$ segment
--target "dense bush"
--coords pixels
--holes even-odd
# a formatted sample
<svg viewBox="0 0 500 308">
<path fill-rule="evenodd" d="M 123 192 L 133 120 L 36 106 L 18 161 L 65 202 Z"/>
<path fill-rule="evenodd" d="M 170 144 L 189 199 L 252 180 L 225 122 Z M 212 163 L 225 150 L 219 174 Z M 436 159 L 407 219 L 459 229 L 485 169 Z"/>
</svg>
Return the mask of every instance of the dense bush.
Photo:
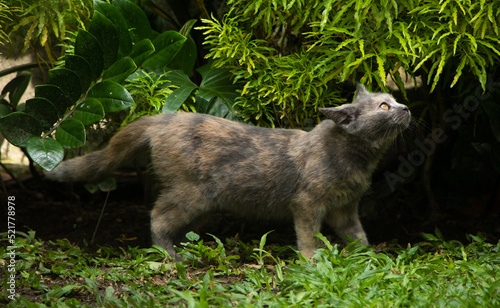
<svg viewBox="0 0 500 308">
<path fill-rule="evenodd" d="M 151 27 L 145 14 L 129 1 L 115 0 L 112 4 L 96 1 L 91 21 L 79 30 L 61 65 L 50 72 L 50 84 L 37 87 L 36 97 L 23 104 L 19 100 L 30 76 L 21 72 L 2 92 L 0 131 L 14 144 L 25 148 L 32 159 L 46 169 L 51 169 L 63 159 L 63 148 L 80 147 L 85 141 L 85 127 L 114 111 L 133 107 L 127 122 L 142 115 L 182 109 L 234 118 L 236 113 L 255 125 L 308 128 L 320 121 L 317 108 L 342 103 L 348 98 L 343 94 L 347 83 L 360 82 L 375 90 L 389 91 L 389 82 L 395 84 L 398 101 L 409 105 L 418 125 L 409 130 L 405 144 L 397 148 L 395 164 L 385 163 L 382 167 L 386 172 L 375 176 L 374 197 L 383 199 L 396 190 L 419 212 L 423 203 L 434 215 L 444 208 L 463 206 L 471 195 L 491 194 L 499 188 L 500 154 L 500 99 L 498 66 L 500 55 L 500 2 L 491 0 L 412 0 L 400 1 L 378 0 L 294 0 L 229 1 L 217 11 L 217 18 L 205 19 L 202 27 L 208 52 L 206 57 L 215 67 L 200 64 L 200 52 L 190 35 L 194 22 L 188 22 L 177 31 L 155 32 Z M 121 97 L 102 96 L 110 88 L 116 89 Z M 492 206 L 490 201 L 481 212 L 484 217 L 488 214 Z M 195 4 L 207 17 L 207 11 L 200 1 Z M 185 6 L 175 6 L 176 12 L 187 11 Z M 36 18 L 36 29 L 43 29 Z M 168 0 L 170 7 L 177 2 Z"/>
<path fill-rule="evenodd" d="M 206 44 L 211 48 L 208 56 L 215 59 L 215 66 L 228 68 L 237 80 L 244 84 L 243 90 L 236 103 L 245 119 L 264 126 L 306 127 L 319 120 L 317 107 L 341 103 L 342 85 L 359 81 L 374 90 L 389 91 L 389 82 L 399 101 L 409 105 L 418 125 L 408 131 L 405 146 L 398 148 L 396 166 L 386 163 L 383 167 L 387 172 L 375 178 L 373 198 L 384 198 L 405 183 L 407 189 L 399 190 L 401 195 L 411 196 L 406 202 L 413 206 L 413 212 L 423 216 L 426 211 L 434 215 L 445 208 L 457 208 L 467 204 L 464 200 L 474 194 L 490 194 L 499 187 L 500 162 L 498 158 L 500 134 L 500 99 L 498 67 L 500 56 L 500 2 L 491 0 L 478 1 L 456 0 L 423 0 L 401 1 L 378 0 L 252 1 L 233 1 L 228 1 L 229 11 L 222 20 L 215 19 L 205 20 Z M 481 214 L 486 215 L 492 207 L 490 202 Z M 386 205 L 395 204 L 390 200 L 384 200 Z"/>
<path fill-rule="evenodd" d="M 15 14 L 11 14 L 2 26 L 8 34 L 9 39 L 11 43 L 9 46 L 9 54 L 23 54 L 30 48 L 35 51 L 36 56 L 41 65 L 52 67 L 60 54 L 60 48 L 57 52 L 56 44 L 67 39 L 71 38 L 71 33 L 79 28 L 85 29 L 89 22 L 92 15 L 92 0 L 2 0 L 6 7 L 14 10 Z M 40 46 L 44 52 L 40 52 L 35 46 Z"/>
<path fill-rule="evenodd" d="M 500 46 L 498 22 L 500 7 L 499 1 L 420 1 L 359 0 L 343 1 L 334 0 L 296 1 L 234 1 L 228 1 L 230 10 L 223 20 L 205 20 L 206 42 L 211 48 L 209 56 L 215 59 L 218 66 L 230 68 L 236 79 L 245 83 L 242 95 L 237 101 L 245 118 L 256 121 L 261 125 L 293 126 L 297 123 L 303 127 L 306 119 L 312 118 L 317 120 L 317 108 L 341 102 L 336 82 L 349 80 L 364 83 L 387 91 L 386 84 L 387 77 L 392 78 L 402 92 L 406 93 L 400 67 L 411 76 L 421 75 L 432 93 L 439 86 L 454 87 L 465 71 L 471 74 L 465 82 L 478 79 L 484 91 L 487 81 L 487 71 L 498 63 Z"/>
</svg>

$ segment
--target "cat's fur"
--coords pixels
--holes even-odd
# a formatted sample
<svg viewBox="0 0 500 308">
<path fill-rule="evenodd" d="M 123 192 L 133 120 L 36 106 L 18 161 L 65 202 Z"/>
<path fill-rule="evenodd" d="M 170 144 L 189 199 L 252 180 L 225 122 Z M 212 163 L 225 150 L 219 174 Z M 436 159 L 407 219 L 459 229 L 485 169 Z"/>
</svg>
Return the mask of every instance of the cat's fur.
<svg viewBox="0 0 500 308">
<path fill-rule="evenodd" d="M 382 93 L 371 93 L 359 84 L 356 97 L 352 103 L 333 108 L 319 109 L 328 118 L 309 132 L 298 130 L 260 128 L 207 115 L 186 113 L 165 114 L 143 118 L 127 126 L 113 137 L 105 149 L 66 161 L 48 174 L 49 178 L 60 181 L 93 181 L 105 176 L 136 154 L 151 149 L 152 167 L 163 187 L 151 214 L 151 227 L 153 243 L 164 247 L 175 256 L 173 245 L 177 234 L 198 217 L 214 210 L 228 210 L 244 216 L 285 219 L 292 218 L 295 224 L 298 248 L 304 256 L 311 257 L 317 246 L 314 235 L 319 232 L 323 221 L 329 224 L 339 235 L 361 240 L 362 245 L 369 243 L 358 217 L 358 204 L 363 194 L 370 186 L 372 174 L 382 155 L 397 135 L 408 126 L 411 116 L 407 107 L 397 103 L 391 95 Z"/>
</svg>

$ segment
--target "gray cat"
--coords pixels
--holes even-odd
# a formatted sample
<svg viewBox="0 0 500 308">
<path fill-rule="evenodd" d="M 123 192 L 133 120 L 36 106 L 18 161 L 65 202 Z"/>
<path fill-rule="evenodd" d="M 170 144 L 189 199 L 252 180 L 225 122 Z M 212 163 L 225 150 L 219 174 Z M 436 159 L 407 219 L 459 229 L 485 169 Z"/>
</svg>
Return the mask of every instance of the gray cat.
<svg viewBox="0 0 500 308">
<path fill-rule="evenodd" d="M 321 108 L 320 112 L 330 119 L 323 121 L 310 132 L 298 130 L 260 128 L 207 115 L 188 113 L 163 114 L 143 118 L 127 126 L 113 137 L 105 149 L 66 161 L 46 175 L 51 179 L 59 181 L 93 181 L 104 177 L 137 154 L 151 149 L 152 167 L 161 184 L 161 192 L 151 213 L 151 227 L 153 243 L 164 247 L 175 257 L 174 243 L 179 233 L 197 218 L 211 211 L 227 210 L 243 216 L 258 218 L 294 219 L 298 248 L 305 257 L 312 257 L 317 246 L 315 235 L 325 220 L 339 235 L 361 240 L 361 244 L 369 244 L 358 216 L 358 202 L 371 183 L 371 176 L 380 159 L 397 135 L 409 125 L 411 116 L 407 107 L 398 103 L 390 94 L 368 92 L 362 85 L 358 85 L 356 98 L 352 103 L 333 108 Z"/>
</svg>

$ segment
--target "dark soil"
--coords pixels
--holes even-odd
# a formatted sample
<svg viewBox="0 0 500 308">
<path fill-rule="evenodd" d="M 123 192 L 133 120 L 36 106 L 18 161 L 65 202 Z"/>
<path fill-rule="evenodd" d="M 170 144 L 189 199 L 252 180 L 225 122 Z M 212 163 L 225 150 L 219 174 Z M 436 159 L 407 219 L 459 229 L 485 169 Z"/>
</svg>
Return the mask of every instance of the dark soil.
<svg viewBox="0 0 500 308">
<path fill-rule="evenodd" d="M 143 187 L 137 176 L 128 175 L 117 175 L 118 188 L 110 193 L 107 203 L 105 203 L 107 193 L 101 192 L 91 194 L 80 184 L 70 185 L 35 179 L 30 175 L 18 177 L 23 187 L 10 178 L 5 181 L 5 191 L 1 193 L 16 197 L 16 230 L 25 232 L 29 230 L 36 230 L 36 237 L 45 240 L 67 239 L 83 248 L 87 242 L 92 247 L 104 246 L 119 247 L 133 246 L 146 247 L 151 245 L 149 226 L 149 213 L 151 209 L 153 197 L 145 196 Z M 466 235 L 481 233 L 489 241 L 495 243 L 500 239 L 500 226 L 497 222 L 500 209 L 500 193 L 497 193 L 493 208 L 487 217 L 480 218 L 473 207 L 445 213 L 433 222 L 420 218 L 416 218 L 411 209 L 403 204 L 397 208 L 384 206 L 381 201 L 375 202 L 375 211 L 373 202 L 363 202 L 360 210 L 363 223 L 371 243 L 375 245 L 389 243 L 403 246 L 422 241 L 422 232 L 434 233 L 437 226 L 447 240 L 455 240 L 466 241 Z M 227 238 L 237 236 L 246 243 L 260 239 L 262 235 L 271 230 L 276 230 L 268 236 L 268 243 L 275 243 L 286 246 L 295 244 L 295 236 L 292 222 L 249 221 L 229 214 L 217 214 L 210 217 L 205 224 L 195 230 L 201 234 L 212 233 L 223 241 Z M 483 203 L 479 197 L 471 200 L 481 207 Z M 6 206 L 2 206 L 2 217 L 6 217 Z M 102 210 L 103 212 L 99 227 L 95 231 Z M 337 237 L 328 237 L 335 242 L 341 242 Z M 0 199 L 6 205 L 7 195 Z M 331 234 L 330 230 L 324 229 L 324 234 Z M 7 230 L 5 219 L 2 230 Z M 94 232 L 95 240 L 91 243 Z"/>
</svg>

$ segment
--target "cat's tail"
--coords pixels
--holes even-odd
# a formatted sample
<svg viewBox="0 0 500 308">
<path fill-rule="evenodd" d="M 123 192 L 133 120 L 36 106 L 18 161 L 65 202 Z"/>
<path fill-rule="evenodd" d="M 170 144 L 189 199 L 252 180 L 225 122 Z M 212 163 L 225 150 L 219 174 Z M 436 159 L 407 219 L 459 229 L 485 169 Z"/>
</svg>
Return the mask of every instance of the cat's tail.
<svg viewBox="0 0 500 308">
<path fill-rule="evenodd" d="M 145 117 L 128 125 L 111 138 L 110 142 L 104 149 L 82 156 L 73 158 L 63 162 L 53 170 L 45 174 L 48 178 L 55 181 L 64 182 L 90 182 L 100 180 L 104 178 L 123 164 L 132 160 L 136 154 L 146 150 L 149 146 L 150 139 L 147 133 L 148 128 L 154 122 L 153 117 Z"/>
</svg>

